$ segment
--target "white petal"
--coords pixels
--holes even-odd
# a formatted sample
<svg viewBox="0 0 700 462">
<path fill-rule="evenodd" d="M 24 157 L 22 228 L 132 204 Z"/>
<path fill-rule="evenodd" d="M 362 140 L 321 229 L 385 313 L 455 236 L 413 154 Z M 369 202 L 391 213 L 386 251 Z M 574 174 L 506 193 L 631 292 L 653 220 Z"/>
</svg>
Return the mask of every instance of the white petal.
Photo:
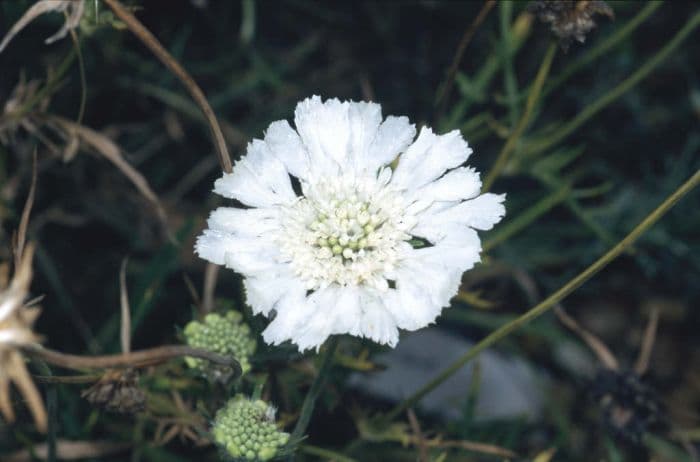
<svg viewBox="0 0 700 462">
<path fill-rule="evenodd" d="M 302 287 L 295 287 L 285 295 L 287 296 L 282 297 L 274 307 L 276 311 L 276 316 L 262 333 L 265 343 L 277 345 L 293 338 L 299 331 L 302 327 L 306 325 L 308 320 L 314 313 L 315 306 L 307 301 L 306 290 Z"/>
<path fill-rule="evenodd" d="M 375 175 L 380 164 L 370 162 L 370 147 L 374 141 L 377 135 L 378 129 L 382 120 L 381 110 L 381 106 L 375 103 L 367 102 L 349 102 L 348 117 L 350 133 L 350 153 L 352 161 L 352 166 L 356 173 L 370 172 Z"/>
<path fill-rule="evenodd" d="M 461 273 L 470 269 L 478 262 L 480 261 L 481 243 L 476 231 L 470 228 L 458 227 L 452 227 L 447 233 L 432 246 L 414 250 L 416 258 L 422 259 L 433 264 L 441 264 L 445 267 L 445 271 L 457 271 Z"/>
<path fill-rule="evenodd" d="M 225 174 L 215 182 L 214 192 L 228 198 L 236 199 L 247 205 L 258 207 L 263 207 L 278 204 L 288 204 L 296 200 L 296 195 L 293 191 L 288 173 L 283 163 L 273 155 L 268 146 L 262 140 L 254 140 L 248 146 L 246 155 L 234 164 L 233 173 Z"/>
<path fill-rule="evenodd" d="M 399 328 L 410 330 L 415 330 L 426 326 L 433 322 L 442 310 L 442 306 L 434 304 L 431 300 L 429 295 L 421 288 L 409 281 L 402 283 L 400 289 L 397 282 L 397 288 L 388 292 L 385 301 L 385 305 L 396 321 Z"/>
<path fill-rule="evenodd" d="M 398 341 L 399 336 L 396 321 L 392 315 L 385 306 L 383 301 L 382 294 L 377 294 L 367 290 L 360 291 L 360 304 L 362 308 L 362 316 L 359 325 L 360 330 L 358 333 L 347 331 L 353 335 L 359 335 L 381 344 L 386 344 L 393 348 Z"/>
<path fill-rule="evenodd" d="M 350 131 L 348 123 L 348 111 L 349 103 L 341 102 L 337 99 L 330 99 L 323 103 L 319 96 L 314 96 L 299 103 L 295 110 L 295 126 L 310 156 L 311 167 L 317 175 L 337 175 L 340 171 L 339 166 L 346 166 L 348 162 L 348 155 L 350 147 Z"/>
<path fill-rule="evenodd" d="M 472 200 L 466 201 L 456 206 L 456 212 L 465 214 L 461 218 L 466 224 L 473 228 L 481 230 L 489 230 L 505 216 L 505 208 L 503 204 L 505 200 L 505 194 L 498 195 L 491 193 L 486 193 Z"/>
<path fill-rule="evenodd" d="M 265 271 L 278 264 L 280 259 L 279 248 L 270 240 L 256 237 L 250 238 L 242 238 L 230 233 L 208 229 L 199 236 L 195 245 L 196 253 L 201 257 L 216 264 L 224 265 L 243 274 Z"/>
<path fill-rule="evenodd" d="M 357 332 L 360 319 L 360 308 L 357 287 L 348 287 L 330 286 L 315 292 L 308 297 L 308 301 L 314 308 L 314 313 L 298 331 L 292 340 L 302 351 L 309 348 L 319 348 L 331 334 L 337 333 L 339 334 L 353 332 Z"/>
<path fill-rule="evenodd" d="M 260 208 L 246 209 L 227 207 L 220 207 L 213 211 L 207 221 L 207 223 L 210 229 L 247 237 L 262 236 L 274 230 L 278 230 L 280 225 L 279 218 L 279 209 L 270 207 L 266 208 Z"/>
<path fill-rule="evenodd" d="M 289 173 L 302 180 L 307 180 L 309 175 L 309 156 L 300 138 L 297 133 L 289 124 L 286 120 L 282 120 L 271 123 L 266 132 L 264 140 L 273 154 L 284 164 Z"/>
<path fill-rule="evenodd" d="M 366 159 L 368 166 L 368 171 L 373 171 L 382 166 L 390 164 L 397 156 L 405 151 L 412 142 L 416 132 L 415 125 L 410 124 L 407 117 L 403 117 L 388 116 L 379 127 L 375 138 L 369 149 L 369 152 Z"/>
<path fill-rule="evenodd" d="M 469 199 L 476 197 L 479 193 L 481 189 L 481 182 L 479 178 L 479 174 L 473 168 L 461 167 L 448 172 L 443 176 L 417 190 L 414 197 L 427 201 L 455 201 Z"/>
<path fill-rule="evenodd" d="M 472 152 L 458 130 L 439 136 L 434 134 L 430 128 L 423 128 L 415 142 L 401 156 L 397 167 L 392 178 L 392 184 L 402 189 L 415 190 L 438 178 L 446 171 L 464 163 Z"/>
<path fill-rule="evenodd" d="M 195 246 L 195 252 L 202 258 L 216 264 L 221 265 L 225 263 L 225 253 L 236 248 L 237 242 L 235 236 L 230 233 L 207 229 L 198 237 Z"/>
<path fill-rule="evenodd" d="M 499 222 L 505 213 L 505 208 L 502 203 L 506 196 L 488 193 L 471 200 L 444 207 L 440 203 L 436 203 L 417 215 L 419 223 L 410 231 L 415 235 L 426 238 L 432 243 L 436 243 L 453 234 L 458 234 L 462 232 L 464 227 L 469 227 L 482 230 L 491 229 L 495 223 Z"/>
<path fill-rule="evenodd" d="M 244 279 L 243 283 L 246 295 L 246 302 L 252 309 L 253 313 L 258 314 L 262 314 L 268 316 L 270 312 L 280 300 L 288 296 L 295 291 L 303 290 L 303 288 L 299 280 L 293 276 L 286 265 L 280 265 L 276 268 L 259 276 L 250 276 Z"/>
<path fill-rule="evenodd" d="M 248 275 L 267 272 L 281 262 L 282 258 L 278 245 L 271 241 L 263 238 L 237 238 L 235 242 L 235 248 L 225 254 L 224 262 L 225 266 L 240 273 Z"/>
</svg>

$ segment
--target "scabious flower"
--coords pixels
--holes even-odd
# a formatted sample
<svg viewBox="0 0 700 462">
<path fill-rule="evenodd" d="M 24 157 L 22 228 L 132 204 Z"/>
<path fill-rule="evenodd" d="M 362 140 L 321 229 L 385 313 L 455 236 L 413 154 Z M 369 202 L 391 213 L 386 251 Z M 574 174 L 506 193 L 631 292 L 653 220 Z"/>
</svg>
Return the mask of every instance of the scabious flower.
<svg viewBox="0 0 700 462">
<path fill-rule="evenodd" d="M 206 315 L 203 322 L 193 321 L 187 324 L 184 330 L 184 334 L 188 345 L 194 347 L 217 353 L 226 356 L 232 356 L 240 363 L 243 374 L 251 369 L 249 359 L 256 350 L 256 340 L 251 336 L 249 326 L 241 322 L 243 317 L 238 311 L 230 310 L 223 316 L 217 313 L 211 313 Z M 190 367 L 211 372 L 213 367 L 209 362 L 196 358 L 186 357 L 185 361 Z M 214 369 L 214 374 L 225 378 L 226 374 Z"/>
<path fill-rule="evenodd" d="M 276 344 L 289 340 L 304 349 L 320 346 L 329 335 L 348 333 L 393 346 L 398 342 L 398 328 L 415 330 L 432 323 L 459 288 L 462 273 L 480 260 L 480 240 L 475 230 L 488 230 L 504 216 L 503 195 L 480 194 L 481 183 L 477 171 L 463 165 L 472 151 L 458 130 L 440 136 L 425 127 L 414 141 L 416 130 L 406 117 L 382 117 L 380 104 L 327 99 L 315 96 L 298 103 L 295 113 L 295 131 L 285 120 L 271 123 L 263 140 L 253 140 L 232 171 L 216 181 L 214 191 L 248 207 L 220 207 L 209 216 L 208 227 L 198 239 L 195 251 L 205 259 L 243 274 L 247 300 L 253 311 L 274 318 L 262 334 L 266 342 Z"/>
<path fill-rule="evenodd" d="M 237 461 L 267 461 L 279 454 L 280 450 L 287 442 L 289 438 L 289 434 L 279 430 L 275 423 L 275 408 L 260 400 L 252 400 L 238 394 L 217 412 L 212 430 L 215 442 Z"/>
</svg>

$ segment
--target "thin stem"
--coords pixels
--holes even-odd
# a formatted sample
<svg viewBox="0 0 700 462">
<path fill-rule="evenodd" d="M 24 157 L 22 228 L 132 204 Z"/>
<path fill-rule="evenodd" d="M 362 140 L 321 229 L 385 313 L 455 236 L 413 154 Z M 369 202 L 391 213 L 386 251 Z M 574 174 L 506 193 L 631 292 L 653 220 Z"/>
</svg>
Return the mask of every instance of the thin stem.
<svg viewBox="0 0 700 462">
<path fill-rule="evenodd" d="M 516 127 L 507 140 L 485 180 L 482 190 L 484 192 L 488 191 L 505 166 L 509 156 L 514 149 L 521 136 L 527 127 L 541 92 L 543 86 L 550 69 L 555 53 L 557 49 L 557 45 L 553 42 L 549 46 L 538 71 L 534 82 L 529 94 L 524 112 Z"/>
<path fill-rule="evenodd" d="M 333 358 L 339 342 L 339 336 L 333 336 L 329 341 L 323 354 L 320 367 L 318 373 L 313 382 L 306 396 L 300 412 L 300 416 L 290 437 L 291 442 L 299 441 L 303 436 L 309 424 L 315 405 L 318 396 L 328 377 L 330 368 L 333 362 Z M 293 455 L 290 459 L 293 460 Z"/>
<path fill-rule="evenodd" d="M 356 462 L 356 459 L 351 458 L 343 455 L 337 452 L 327 449 L 315 446 L 305 444 L 301 446 L 300 450 L 305 453 L 323 458 L 323 460 L 329 460 L 339 462 Z"/>
<path fill-rule="evenodd" d="M 85 111 L 87 96 L 87 83 L 84 63 L 84 59 L 82 54 L 81 45 L 77 35 L 74 29 L 70 29 L 70 34 L 77 54 L 81 88 L 81 97 L 78 115 L 76 122 L 78 124 L 82 124 Z"/>
<path fill-rule="evenodd" d="M 700 184 L 700 169 L 694 175 L 669 196 L 622 240 L 585 270 L 537 305 L 519 317 L 493 332 L 473 347 L 436 377 L 407 399 L 401 402 L 390 411 L 385 418 L 386 423 L 404 413 L 406 409 L 413 407 L 425 396 L 483 351 L 522 326 L 541 315 L 553 307 L 572 292 L 605 267 L 629 247 L 679 201 L 685 195 Z"/>
<path fill-rule="evenodd" d="M 601 110 L 624 94 L 646 77 L 677 48 L 700 23 L 700 12 L 696 12 L 688 21 L 665 46 L 628 78 L 593 103 L 585 107 L 576 117 L 555 133 L 548 136 L 540 142 L 535 142 L 525 148 L 524 154 L 530 154 L 544 151 L 555 145 L 567 137 Z"/>
<path fill-rule="evenodd" d="M 487 252 L 499 244 L 507 240 L 511 237 L 516 234 L 560 203 L 565 200 L 571 192 L 569 185 L 564 185 L 552 194 L 549 194 L 516 217 L 502 226 L 491 238 L 485 241 L 482 247 L 483 251 Z"/>
<path fill-rule="evenodd" d="M 62 376 L 46 375 L 33 375 L 32 377 L 37 383 L 52 384 L 69 384 L 73 385 L 78 384 L 94 383 L 101 378 L 104 374 L 90 374 L 88 375 Z"/>
<path fill-rule="evenodd" d="M 39 358 L 50 364 L 73 370 L 92 369 L 121 368 L 144 367 L 162 362 L 172 358 L 188 356 L 207 360 L 217 364 L 232 367 L 234 371 L 234 378 L 240 377 L 241 373 L 240 364 L 235 359 L 217 354 L 211 352 L 182 345 L 167 345 L 139 351 L 114 355 L 86 356 L 71 355 L 44 348 L 38 345 L 23 345 L 19 347 L 25 354 Z"/>
<path fill-rule="evenodd" d="M 56 462 L 56 454 L 57 424 L 57 392 L 55 383 L 49 383 L 46 390 L 46 402 L 48 418 L 47 419 L 47 456 L 46 458 L 48 462 Z M 44 361 L 38 360 L 35 363 L 40 372 L 48 377 L 52 377 L 52 373 L 47 364 Z"/>
<path fill-rule="evenodd" d="M 227 173 L 232 173 L 232 165 L 223 134 L 215 114 L 203 92 L 189 74 L 170 54 L 147 28 L 129 11 L 117 0 L 103 0 L 126 25 L 153 53 L 183 84 L 202 111 L 210 129 L 217 151 L 222 170 Z"/>
<path fill-rule="evenodd" d="M 477 15 L 468 28 L 464 32 L 454 56 L 452 63 L 448 71 L 448 75 L 445 83 L 437 98 L 436 104 L 437 108 L 435 120 L 439 121 L 443 114 L 458 70 L 463 56 L 466 49 L 478 28 L 485 19 L 490 11 L 496 4 L 495 0 L 487 0 Z"/>
</svg>

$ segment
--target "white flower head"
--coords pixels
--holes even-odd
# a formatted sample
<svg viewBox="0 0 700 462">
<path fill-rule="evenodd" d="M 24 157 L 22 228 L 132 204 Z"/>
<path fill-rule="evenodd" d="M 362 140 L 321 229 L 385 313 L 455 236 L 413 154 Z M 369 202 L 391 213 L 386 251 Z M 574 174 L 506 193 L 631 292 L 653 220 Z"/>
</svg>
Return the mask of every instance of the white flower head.
<svg viewBox="0 0 700 462">
<path fill-rule="evenodd" d="M 398 342 L 398 329 L 415 330 L 433 322 L 458 289 L 462 274 L 480 260 L 481 245 L 476 230 L 489 230 L 504 216 L 504 195 L 480 194 L 481 184 L 476 170 L 462 166 L 472 151 L 457 130 L 439 136 L 429 128 L 423 128 L 417 138 L 415 128 L 406 117 L 382 117 L 380 104 L 327 99 L 314 96 L 297 104 L 294 129 L 285 120 L 271 123 L 263 140 L 253 140 L 232 171 L 215 182 L 214 192 L 244 204 L 246 208 L 220 207 L 208 219 L 208 227 L 197 240 L 196 251 L 203 258 L 243 274 L 247 300 L 253 311 L 274 318 L 262 334 L 267 343 L 277 344 L 290 340 L 302 350 L 319 346 L 332 334 L 351 334 L 393 346 Z"/>
</svg>

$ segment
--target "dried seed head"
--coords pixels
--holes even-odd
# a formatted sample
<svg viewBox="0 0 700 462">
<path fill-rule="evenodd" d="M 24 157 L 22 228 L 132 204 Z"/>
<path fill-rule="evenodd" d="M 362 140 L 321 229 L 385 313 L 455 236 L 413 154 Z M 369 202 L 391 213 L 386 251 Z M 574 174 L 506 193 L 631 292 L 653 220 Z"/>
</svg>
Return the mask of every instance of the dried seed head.
<svg viewBox="0 0 700 462">
<path fill-rule="evenodd" d="M 107 371 L 99 381 L 89 388 L 81 392 L 81 396 L 93 405 L 100 408 L 113 412 L 127 414 L 133 414 L 145 410 L 146 394 L 138 387 L 138 373 L 132 369 L 125 370 L 113 370 Z"/>
<path fill-rule="evenodd" d="M 599 0 L 543 0 L 531 2 L 527 9 L 532 13 L 537 15 L 540 21 L 550 24 L 551 30 L 558 39 L 561 47 L 566 51 L 574 40 L 583 43 L 588 33 L 597 26 L 592 17 L 597 14 L 603 15 L 614 19 L 614 13 L 612 9 L 605 1 Z"/>
<path fill-rule="evenodd" d="M 641 445 L 642 438 L 647 432 L 660 426 L 664 420 L 664 411 L 656 391 L 648 384 L 644 378 L 631 371 L 619 371 L 608 369 L 602 369 L 594 380 L 592 389 L 593 397 L 599 401 L 603 414 L 603 422 L 606 428 L 614 437 L 619 438 L 633 445 Z"/>
</svg>

